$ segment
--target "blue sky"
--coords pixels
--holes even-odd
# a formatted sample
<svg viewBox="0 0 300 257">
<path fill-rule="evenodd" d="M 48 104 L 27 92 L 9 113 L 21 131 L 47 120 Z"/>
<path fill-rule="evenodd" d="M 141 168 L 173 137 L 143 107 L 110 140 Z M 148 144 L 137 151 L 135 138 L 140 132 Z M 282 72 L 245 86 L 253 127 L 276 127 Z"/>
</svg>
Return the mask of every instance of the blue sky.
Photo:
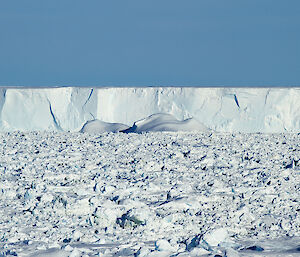
<svg viewBox="0 0 300 257">
<path fill-rule="evenodd" d="M 295 86 L 300 85 L 300 0 L 283 1 L 269 0 L 234 1 L 196 0 L 181 1 L 175 0 L 112 0 L 108 1 L 96 0 L 81 1 L 75 0 L 53 0 L 49 1 L 33 0 L 20 1 L 11 0 L 0 2 L 0 86 L 68 86 L 72 85 L 85 86 Z"/>
</svg>

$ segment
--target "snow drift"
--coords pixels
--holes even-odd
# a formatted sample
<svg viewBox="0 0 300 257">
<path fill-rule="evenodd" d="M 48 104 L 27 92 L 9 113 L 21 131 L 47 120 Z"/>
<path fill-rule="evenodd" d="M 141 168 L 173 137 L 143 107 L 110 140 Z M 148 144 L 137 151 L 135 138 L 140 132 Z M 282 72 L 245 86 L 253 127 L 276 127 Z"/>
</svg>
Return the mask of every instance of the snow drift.
<svg viewBox="0 0 300 257">
<path fill-rule="evenodd" d="M 122 132 L 136 132 L 134 133 L 148 132 L 153 131 L 151 132 L 164 131 L 174 131 L 172 132 L 181 131 L 197 131 L 206 132 L 210 130 L 204 125 L 192 118 L 184 120 L 185 121 L 179 121 L 173 116 L 169 114 L 160 113 L 158 114 L 154 114 L 146 118 L 136 122 L 134 124 L 131 128 L 125 130 Z"/>
<path fill-rule="evenodd" d="M 95 119 L 111 123 L 121 123 L 131 126 L 137 121 L 156 113 L 169 113 L 179 120 L 193 118 L 213 130 L 223 132 L 300 132 L 300 88 L 167 88 L 87 88 L 65 87 L 63 88 L 36 88 L 32 89 L 18 88 L 0 88 L 0 130 L 4 131 L 23 130 L 21 131 L 44 130 L 79 131 L 86 122 Z"/>
<path fill-rule="evenodd" d="M 123 124 L 117 123 L 109 123 L 98 120 L 90 120 L 92 121 L 87 121 L 83 126 L 80 132 L 85 133 L 94 133 L 113 132 L 119 132 L 128 129 L 129 127 Z"/>
</svg>

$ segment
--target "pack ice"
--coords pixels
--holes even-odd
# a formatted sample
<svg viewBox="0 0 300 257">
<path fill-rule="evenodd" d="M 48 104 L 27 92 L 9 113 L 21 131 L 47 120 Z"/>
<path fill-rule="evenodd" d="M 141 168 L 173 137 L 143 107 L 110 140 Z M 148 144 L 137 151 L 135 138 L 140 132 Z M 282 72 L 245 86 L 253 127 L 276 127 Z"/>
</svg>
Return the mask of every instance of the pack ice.
<svg viewBox="0 0 300 257">
<path fill-rule="evenodd" d="M 32 89 L 18 88 L 0 88 L 0 130 L 5 131 L 23 130 L 22 131 L 42 130 L 79 131 L 86 122 L 94 120 L 109 123 L 120 123 L 131 127 L 136 122 L 158 113 L 169 114 L 179 121 L 183 121 L 193 118 L 193 122 L 197 122 L 212 130 L 220 132 L 297 132 L 300 128 L 300 88 L 92 88 L 84 88 L 67 87 L 63 88 L 36 88 Z M 103 131 L 109 130 L 109 125 L 102 126 Z M 187 126 L 177 126 L 180 130 Z"/>
<path fill-rule="evenodd" d="M 217 257 L 254 256 L 274 256 L 278 257 L 299 256 L 300 252 L 300 194 L 300 135 L 296 133 L 274 134 L 256 133 L 174 132 L 122 133 L 102 133 L 96 134 L 68 132 L 1 132 L 0 140 L 0 256 L 72 256 L 180 256 L 213 256 Z"/>
</svg>

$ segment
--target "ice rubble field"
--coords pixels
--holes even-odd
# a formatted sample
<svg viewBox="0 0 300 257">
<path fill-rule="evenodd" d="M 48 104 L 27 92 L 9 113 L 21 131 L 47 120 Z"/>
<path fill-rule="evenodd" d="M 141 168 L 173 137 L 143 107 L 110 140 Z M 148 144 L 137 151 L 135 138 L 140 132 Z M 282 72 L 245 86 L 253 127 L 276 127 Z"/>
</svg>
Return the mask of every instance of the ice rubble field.
<svg viewBox="0 0 300 257">
<path fill-rule="evenodd" d="M 55 132 L 9 132 L 0 134 L 0 206 L 0 256 L 182 256 L 300 256 L 300 222 L 299 211 L 300 171 L 297 161 L 300 156 L 300 135 L 295 133 L 277 134 L 267 134 L 167 132 L 154 132 L 138 134 L 112 133 L 94 134 Z"/>
</svg>

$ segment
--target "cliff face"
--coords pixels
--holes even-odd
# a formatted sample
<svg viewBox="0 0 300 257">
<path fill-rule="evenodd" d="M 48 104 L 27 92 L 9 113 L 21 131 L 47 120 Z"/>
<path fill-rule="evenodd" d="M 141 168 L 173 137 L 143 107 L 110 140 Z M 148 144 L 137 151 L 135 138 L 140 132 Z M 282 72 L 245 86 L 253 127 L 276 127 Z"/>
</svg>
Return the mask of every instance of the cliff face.
<svg viewBox="0 0 300 257">
<path fill-rule="evenodd" d="M 83 88 L 69 87 L 65 88 L 42 88 L 34 89 L 16 88 L 0 88 L 0 130 L 4 131 L 21 130 L 25 131 L 32 130 L 51 130 L 78 131 L 87 120 L 98 119 L 106 122 L 123 123 L 131 126 L 136 121 L 156 113 L 168 113 L 180 120 L 192 117 L 201 122 L 211 129 L 222 132 L 300 132 L 300 88 L 287 88 L 281 89 L 273 88 L 141 88 Z"/>
</svg>

